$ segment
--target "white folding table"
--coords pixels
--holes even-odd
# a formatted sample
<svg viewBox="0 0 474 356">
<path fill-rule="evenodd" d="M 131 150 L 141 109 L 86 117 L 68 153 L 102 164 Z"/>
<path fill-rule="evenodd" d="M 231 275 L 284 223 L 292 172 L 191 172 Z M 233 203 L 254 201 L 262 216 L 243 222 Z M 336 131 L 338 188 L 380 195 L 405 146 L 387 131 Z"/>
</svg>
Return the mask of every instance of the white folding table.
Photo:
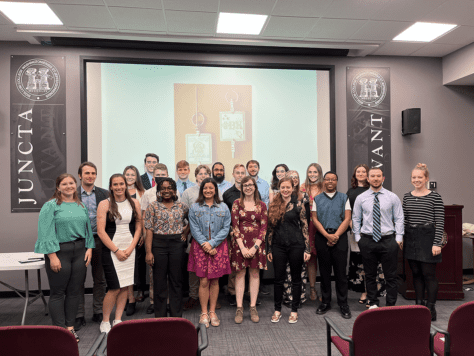
<svg viewBox="0 0 474 356">
<path fill-rule="evenodd" d="M 33 258 L 44 258 L 44 254 L 37 254 L 33 252 L 23 252 L 19 253 L 0 253 L 0 271 L 25 271 L 25 290 L 18 289 L 0 280 L 0 284 L 1 284 L 14 291 L 22 298 L 25 299 L 23 314 L 21 325 L 24 325 L 25 321 L 27 306 L 40 298 L 42 299 L 45 307 L 45 315 L 48 314 L 47 304 L 41 287 L 41 275 L 40 270 L 45 267 L 45 262 L 44 260 L 36 262 L 20 263 L 18 261 L 26 261 Z M 38 292 L 31 292 L 29 289 L 29 277 L 28 272 L 31 270 L 37 270 Z"/>
</svg>

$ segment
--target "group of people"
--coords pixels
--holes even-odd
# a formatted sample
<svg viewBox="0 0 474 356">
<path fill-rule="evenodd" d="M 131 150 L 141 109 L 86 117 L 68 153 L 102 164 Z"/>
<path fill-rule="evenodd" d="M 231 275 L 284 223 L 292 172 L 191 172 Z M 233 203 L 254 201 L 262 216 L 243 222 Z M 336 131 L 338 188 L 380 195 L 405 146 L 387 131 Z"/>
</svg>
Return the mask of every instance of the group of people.
<svg viewBox="0 0 474 356">
<path fill-rule="evenodd" d="M 189 180 L 190 170 L 188 162 L 180 161 L 176 164 L 177 181 L 169 177 L 167 167 L 151 152 L 144 159 L 146 172 L 141 177 L 136 166 L 127 166 L 122 173 L 110 176 L 108 190 L 96 187 L 97 167 L 91 162 L 83 162 L 78 169 L 79 187 L 74 176 L 66 173 L 57 178 L 55 195 L 41 208 L 35 252 L 45 254 L 46 268 L 51 291 L 49 305 L 53 324 L 69 329 L 79 342 L 76 331 L 84 325 L 84 285 L 87 266 L 92 265 L 93 289 L 93 321 L 100 322 L 100 332 L 107 332 L 122 320 L 122 314 L 133 315 L 136 303 L 146 298 L 146 265 L 149 265 L 150 303 L 147 313 L 160 317 L 181 317 L 184 310 L 201 307 L 199 323 L 217 327 L 221 323 L 217 314 L 220 277 L 226 276 L 230 304 L 236 306 L 235 323 L 240 324 L 244 318 L 243 296 L 248 289 L 250 321 L 257 323 L 261 274 L 271 261 L 274 271 L 274 311 L 270 322 L 278 323 L 282 316 L 282 304 L 291 307 L 288 323 L 298 322 L 298 310 L 306 299 L 306 279 L 310 285 L 309 299 L 319 299 L 315 286 L 318 259 L 321 279 L 321 294 L 316 313 L 322 315 L 331 309 L 331 273 L 335 276 L 337 302 L 342 318 L 352 318 L 347 299 L 349 289 L 362 293 L 359 302 L 372 309 L 379 306 L 379 296 L 386 292 L 386 306 L 395 305 L 397 297 L 396 271 L 398 251 L 402 249 L 413 273 L 417 304 L 424 304 L 425 289 L 432 319 L 436 320 L 435 306 L 437 295 L 436 264 L 440 262 L 444 223 L 444 206 L 440 195 L 426 188 L 430 176 L 426 165 L 418 164 L 411 173 L 411 181 L 415 189 L 403 197 L 403 204 L 395 194 L 383 188 L 384 175 L 380 168 L 370 168 L 363 164 L 355 167 L 348 194 L 337 191 L 338 175 L 330 170 L 323 175 L 321 166 L 315 162 L 308 166 L 304 183 L 300 184 L 299 174 L 281 163 L 274 168 L 270 185 L 259 177 L 260 164 L 255 160 L 233 166 L 233 184 L 226 181 L 224 164 L 217 162 L 211 168 L 200 164 L 195 170 L 195 183 Z M 189 299 L 183 306 L 183 291 L 189 284 Z M 350 250 L 349 277 L 347 271 L 347 257 Z M 115 306 L 113 322 L 109 319 Z"/>
</svg>

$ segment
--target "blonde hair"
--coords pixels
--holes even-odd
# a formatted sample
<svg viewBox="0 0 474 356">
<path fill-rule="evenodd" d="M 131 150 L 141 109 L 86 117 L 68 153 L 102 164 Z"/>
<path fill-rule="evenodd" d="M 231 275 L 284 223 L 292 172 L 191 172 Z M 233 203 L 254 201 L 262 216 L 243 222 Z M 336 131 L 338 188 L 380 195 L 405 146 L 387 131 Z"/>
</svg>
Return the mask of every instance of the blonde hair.
<svg viewBox="0 0 474 356">
<path fill-rule="evenodd" d="M 422 163 L 418 163 L 412 171 L 417 170 L 418 170 L 422 171 L 427 179 L 429 179 L 429 172 L 426 164 Z"/>
</svg>

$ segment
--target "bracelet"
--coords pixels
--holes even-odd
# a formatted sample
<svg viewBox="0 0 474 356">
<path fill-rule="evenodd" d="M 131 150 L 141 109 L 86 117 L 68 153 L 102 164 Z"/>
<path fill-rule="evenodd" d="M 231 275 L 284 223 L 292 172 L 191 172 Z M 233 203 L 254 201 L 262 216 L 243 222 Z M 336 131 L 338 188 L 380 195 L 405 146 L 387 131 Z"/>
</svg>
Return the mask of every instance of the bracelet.
<svg viewBox="0 0 474 356">
<path fill-rule="evenodd" d="M 115 254 L 117 251 L 118 253 L 119 248 L 116 248 L 118 249 L 113 252 Z"/>
</svg>

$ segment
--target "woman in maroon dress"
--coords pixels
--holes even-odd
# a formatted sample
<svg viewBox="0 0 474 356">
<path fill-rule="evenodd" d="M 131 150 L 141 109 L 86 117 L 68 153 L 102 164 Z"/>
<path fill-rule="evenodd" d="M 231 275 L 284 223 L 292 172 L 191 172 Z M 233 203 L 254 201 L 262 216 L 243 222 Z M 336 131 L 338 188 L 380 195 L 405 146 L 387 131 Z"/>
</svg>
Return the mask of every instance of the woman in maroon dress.
<svg viewBox="0 0 474 356">
<path fill-rule="evenodd" d="M 243 322 L 243 298 L 245 286 L 245 279 L 246 269 L 249 268 L 250 280 L 249 284 L 250 294 L 250 316 L 252 321 L 256 323 L 259 322 L 259 318 L 256 305 L 260 282 L 259 275 L 260 269 L 267 269 L 266 262 L 266 256 L 264 240 L 266 233 L 268 221 L 267 209 L 265 204 L 260 200 L 256 183 L 252 177 L 248 176 L 241 181 L 241 198 L 234 201 L 231 214 L 233 234 L 231 248 L 231 267 L 233 271 L 237 272 L 236 279 L 236 296 L 237 306 L 235 322 L 239 324 Z"/>
</svg>

